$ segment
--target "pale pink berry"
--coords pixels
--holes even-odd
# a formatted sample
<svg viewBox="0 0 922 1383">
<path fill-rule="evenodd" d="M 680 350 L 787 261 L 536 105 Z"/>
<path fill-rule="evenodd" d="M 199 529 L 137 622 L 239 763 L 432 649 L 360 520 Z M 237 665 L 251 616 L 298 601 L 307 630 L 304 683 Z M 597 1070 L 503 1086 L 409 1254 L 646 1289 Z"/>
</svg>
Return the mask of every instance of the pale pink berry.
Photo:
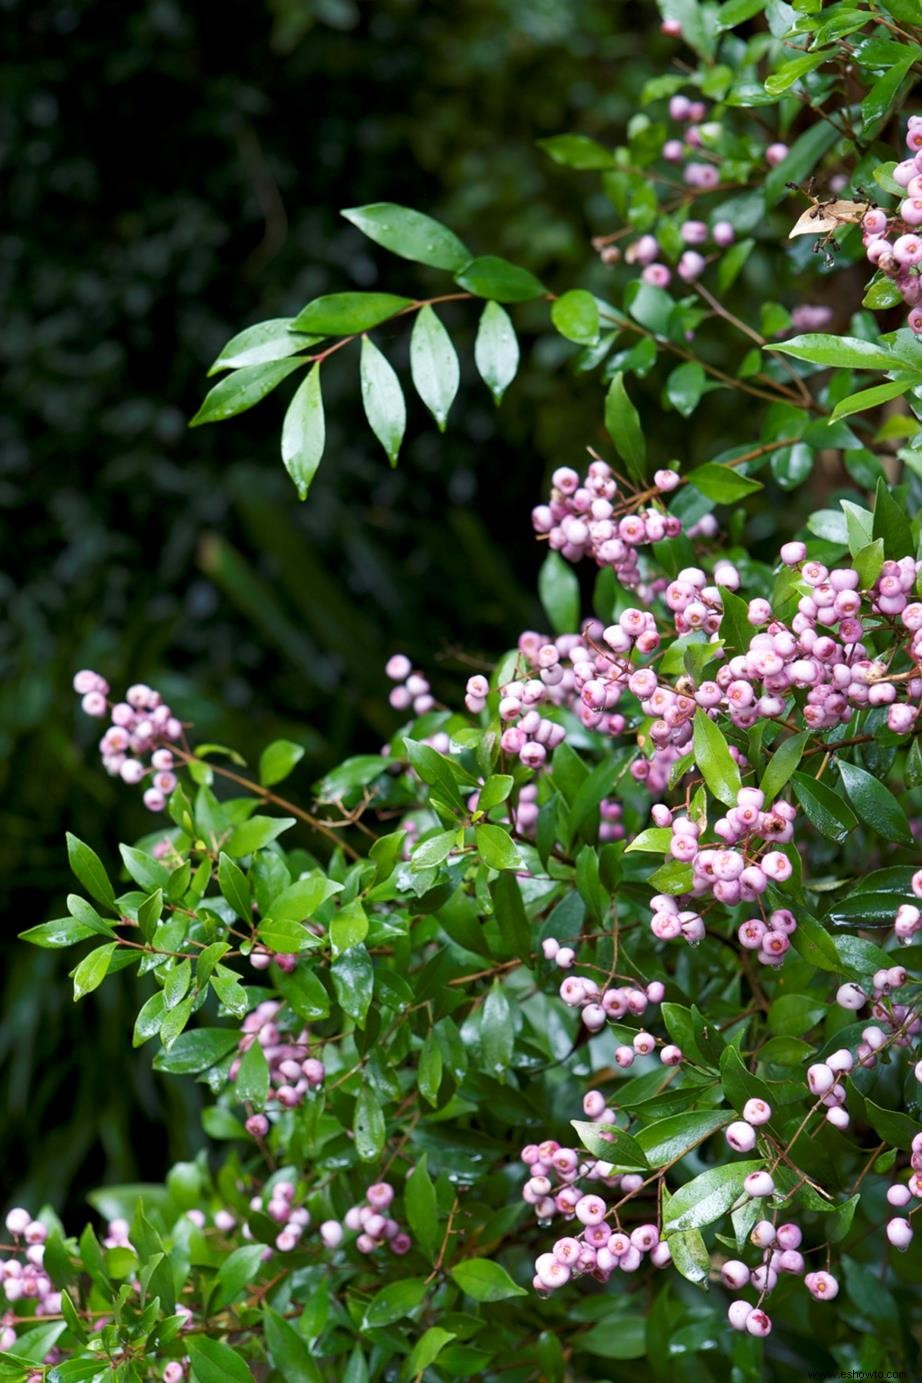
<svg viewBox="0 0 922 1383">
<path fill-rule="evenodd" d="M 745 1103 L 743 1110 L 743 1119 L 750 1124 L 758 1126 L 767 1122 L 772 1116 L 771 1106 L 759 1098 L 752 1098 Z"/>
<path fill-rule="evenodd" d="M 772 1176 L 765 1170 L 760 1170 L 748 1174 L 743 1183 L 744 1190 L 751 1196 L 758 1198 L 768 1197 L 774 1192 L 775 1186 Z"/>
<path fill-rule="evenodd" d="M 811 1093 L 817 1096 L 824 1096 L 836 1084 L 836 1076 L 832 1069 L 825 1063 L 815 1063 L 808 1068 L 807 1075 L 807 1082 Z"/>
<path fill-rule="evenodd" d="M 733 1301 L 728 1310 L 728 1321 L 732 1328 L 739 1331 L 745 1331 L 748 1319 L 754 1309 L 751 1304 L 743 1300 Z"/>
<path fill-rule="evenodd" d="M 23 1235 L 33 1218 L 28 1211 L 19 1206 L 10 1210 L 5 1219 L 5 1225 L 9 1232 L 15 1236 Z"/>
<path fill-rule="evenodd" d="M 748 1316 L 745 1323 L 745 1330 L 753 1336 L 764 1337 L 770 1334 L 772 1329 L 772 1320 L 761 1308 L 756 1308 Z"/>
<path fill-rule="evenodd" d="M 184 1378 L 183 1365 L 179 1362 L 174 1360 L 169 1362 L 165 1365 L 162 1376 L 164 1383 L 181 1383 Z"/>
<path fill-rule="evenodd" d="M 886 1225 L 886 1235 L 890 1244 L 901 1251 L 905 1251 L 909 1246 L 913 1238 L 913 1229 L 908 1219 L 901 1217 L 894 1217 Z"/>
<path fill-rule="evenodd" d="M 848 982 L 839 987 L 836 993 L 836 1003 L 845 1010 L 856 1011 L 863 1007 L 867 997 L 862 988 L 856 984 Z"/>
<path fill-rule="evenodd" d="M 342 1225 L 337 1220 L 326 1220 L 319 1227 L 319 1233 L 326 1248 L 335 1249 L 342 1243 L 344 1232 Z"/>
<path fill-rule="evenodd" d="M 770 167 L 775 167 L 783 161 L 787 156 L 789 152 L 788 146 L 781 142 L 777 142 L 768 146 L 765 152 L 765 159 Z"/>
<path fill-rule="evenodd" d="M 839 1285 L 837 1279 L 829 1273 L 821 1270 L 807 1274 L 804 1280 L 807 1289 L 815 1299 L 823 1301 L 831 1301 L 838 1295 Z"/>
<path fill-rule="evenodd" d="M 734 1121 L 725 1129 L 725 1138 L 730 1147 L 738 1152 L 749 1152 L 755 1147 L 757 1139 L 756 1132 L 752 1125 L 744 1121 Z"/>
<path fill-rule="evenodd" d="M 739 1290 L 748 1284 L 750 1279 L 750 1270 L 744 1263 L 738 1260 L 728 1260 L 721 1266 L 721 1276 L 725 1285 L 732 1290 Z"/>
</svg>

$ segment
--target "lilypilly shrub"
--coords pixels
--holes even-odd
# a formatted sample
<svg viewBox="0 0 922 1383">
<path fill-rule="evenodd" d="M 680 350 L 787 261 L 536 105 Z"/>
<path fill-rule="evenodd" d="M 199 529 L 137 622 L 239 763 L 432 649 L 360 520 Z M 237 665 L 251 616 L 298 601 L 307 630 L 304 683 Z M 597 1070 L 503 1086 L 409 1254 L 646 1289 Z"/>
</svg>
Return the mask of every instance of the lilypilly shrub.
<svg viewBox="0 0 922 1383">
<path fill-rule="evenodd" d="M 676 49 L 673 70 L 654 78 L 617 148 L 571 132 L 542 141 L 552 160 L 598 178 L 613 229 L 596 237 L 586 271 L 598 288 L 551 292 L 526 268 L 471 251 L 451 230 L 416 211 L 384 203 L 345 213 L 371 241 L 422 267 L 426 297 L 345 291 L 244 331 L 223 350 L 196 425 L 231 417 L 301 372 L 282 427 L 282 459 L 303 497 L 324 451 L 323 373 L 357 351 L 364 414 L 393 463 L 407 424 L 402 381 L 372 332 L 392 346 L 407 324 L 411 382 L 442 429 L 457 394 L 460 366 L 445 315 L 464 346 L 476 308 L 475 366 L 498 402 L 519 368 L 518 330 L 545 336 L 578 373 L 601 377 L 603 429 L 552 459 L 550 481 L 519 520 L 546 549 L 538 582 L 546 619 L 493 667 L 460 664 L 452 705 L 439 704 L 424 668 L 397 650 L 380 673 L 394 731 L 379 753 L 351 757 L 312 788 L 281 787 L 304 753 L 288 740 L 269 744 L 252 773 L 232 749 L 198 742 L 183 709 L 146 684 L 110 689 L 103 669 L 76 671 L 73 687 L 100 730 L 101 768 L 144 796 L 152 830 L 110 862 L 73 834 L 68 915 L 24 932 L 39 947 L 81 947 L 72 976 L 77 1001 L 134 966 L 149 990 L 129 1041 L 156 1044 L 155 1069 L 205 1086 L 204 1130 L 218 1148 L 169 1170 L 163 1186 L 105 1187 L 92 1198 L 100 1219 L 73 1238 L 49 1207 L 10 1207 L 3 1250 L 0 1377 L 66 1383 L 95 1380 L 364 1380 L 713 1378 L 912 1375 L 919 1354 L 910 1308 L 922 1263 L 912 1235 L 922 1198 L 921 753 L 916 733 L 922 694 L 922 277 L 922 120 L 902 109 L 922 64 L 915 0 L 856 3 L 667 0 L 662 29 Z M 732 446 L 711 457 L 664 455 L 658 410 L 636 407 L 636 380 L 661 379 L 661 409 L 687 417 L 719 389 Z M 794 494 L 812 475 L 829 505 L 814 511 Z"/>
</svg>

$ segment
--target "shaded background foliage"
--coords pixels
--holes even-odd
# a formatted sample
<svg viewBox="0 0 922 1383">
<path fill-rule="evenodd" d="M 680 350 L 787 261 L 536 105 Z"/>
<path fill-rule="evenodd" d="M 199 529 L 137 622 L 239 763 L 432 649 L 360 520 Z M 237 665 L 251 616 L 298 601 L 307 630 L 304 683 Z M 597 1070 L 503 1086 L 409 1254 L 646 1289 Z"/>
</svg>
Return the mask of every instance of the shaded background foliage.
<svg viewBox="0 0 922 1383">
<path fill-rule="evenodd" d="M 535 138 L 569 128 L 608 139 L 630 117 L 644 79 L 663 62 L 652 6 L 641 28 L 635 7 L 585 0 L 384 0 L 365 6 L 346 0 L 229 0 L 217 10 L 159 0 L 123 7 L 84 0 L 5 0 L 3 158 L 7 222 L 0 244 L 3 293 L 0 485 L 5 562 L 0 581 L 0 875 L 5 896 L 2 1155 L 16 1198 L 70 1208 L 98 1181 L 154 1177 L 200 1143 L 192 1083 L 165 1083 L 125 1047 L 135 997 L 124 983 L 76 1011 L 59 955 L 24 953 L 15 932 L 60 911 L 68 883 L 62 835 L 69 825 L 105 855 L 150 824 L 135 795 L 106 779 L 94 764 L 92 727 L 79 721 L 69 682 L 76 667 L 97 666 L 116 688 L 139 678 L 159 685 L 205 738 L 236 744 L 251 756 L 279 734 L 309 746 L 295 784 L 300 792 L 345 753 L 373 749 L 393 728 L 381 666 L 388 652 L 405 647 L 449 700 L 461 686 L 461 649 L 490 658 L 541 617 L 532 594 L 540 559 L 526 518 L 551 464 L 577 461 L 598 426 L 597 386 L 572 373 L 559 343 L 538 339 L 523 375 L 497 414 L 468 362 L 448 433 L 440 438 L 416 404 L 400 469 L 390 472 L 368 432 L 354 426 L 356 360 L 345 351 L 324 379 L 331 424 L 326 462 L 306 506 L 297 505 L 274 448 L 281 405 L 275 398 L 227 429 L 185 430 L 202 394 L 205 368 L 226 339 L 247 322 L 294 313 L 312 296 L 349 287 L 426 292 L 428 271 L 389 261 L 336 215 L 338 208 L 386 198 L 424 209 L 451 225 L 479 252 L 499 252 L 538 271 L 553 288 L 606 282 L 586 240 L 614 220 L 592 177 L 554 168 L 534 146 Z M 675 447 L 720 450 L 720 401 L 671 426 Z"/>
</svg>

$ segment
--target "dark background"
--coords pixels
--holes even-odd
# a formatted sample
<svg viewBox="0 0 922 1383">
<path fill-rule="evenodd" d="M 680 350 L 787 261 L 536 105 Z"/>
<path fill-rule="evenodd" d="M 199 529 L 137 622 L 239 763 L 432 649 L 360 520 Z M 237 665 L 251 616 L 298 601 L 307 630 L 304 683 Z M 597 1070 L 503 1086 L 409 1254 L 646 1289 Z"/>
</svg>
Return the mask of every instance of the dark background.
<svg viewBox="0 0 922 1383">
<path fill-rule="evenodd" d="M 654 8 L 597 0 L 227 0 L 219 6 L 155 0 L 127 5 L 87 0 L 0 0 L 4 26 L 2 144 L 0 504 L 4 558 L 0 590 L 0 887 L 3 893 L 3 1019 L 0 1025 L 0 1150 L 9 1196 L 36 1207 L 47 1198 L 79 1222 L 86 1190 L 102 1181 L 161 1179 L 168 1164 L 201 1146 L 196 1086 L 150 1073 L 150 1049 L 129 1049 L 139 992 L 126 972 L 76 1008 L 71 1000 L 69 953 L 38 951 L 15 940 L 18 931 L 61 913 L 70 885 L 63 835 L 70 828 L 112 863 L 119 840 L 132 840 L 152 825 L 135 792 L 105 777 L 94 749 L 100 727 L 81 715 L 69 683 L 80 666 L 99 669 L 117 690 L 138 679 L 157 685 L 202 739 L 235 745 L 251 760 L 279 734 L 308 747 L 290 790 L 307 802 L 312 782 L 346 754 L 376 749 L 399 723 L 386 704 L 385 657 L 404 648 L 447 702 L 459 703 L 468 669 L 458 654 L 491 658 L 543 618 L 533 593 L 541 555 L 528 519 L 553 465 L 581 463 L 600 426 L 599 379 L 571 370 L 572 351 L 523 310 L 524 364 L 499 413 L 472 367 L 475 315 L 466 304 L 444 311 L 462 353 L 462 387 L 444 437 L 410 396 L 408 434 L 400 466 L 392 472 L 360 413 L 356 351 L 343 351 L 325 369 L 327 452 L 307 505 L 300 505 L 278 457 L 278 430 L 291 386 L 233 422 L 188 431 L 218 349 L 245 324 L 294 313 L 318 294 L 371 286 L 409 294 L 445 291 L 446 277 L 385 254 L 338 216 L 338 208 L 396 200 L 445 220 L 478 253 L 501 253 L 540 274 L 551 289 L 607 283 L 588 238 L 617 224 L 594 175 L 558 169 L 534 145 L 538 137 L 573 129 L 613 143 L 634 112 L 645 77 L 667 66 L 676 46 L 660 38 Z M 661 457 L 717 455 L 734 420 L 724 394 L 689 420 L 656 417 Z M 382 329 L 380 342 L 403 369 L 406 333 Z M 635 385 L 643 406 L 659 411 L 659 379 Z"/>
</svg>

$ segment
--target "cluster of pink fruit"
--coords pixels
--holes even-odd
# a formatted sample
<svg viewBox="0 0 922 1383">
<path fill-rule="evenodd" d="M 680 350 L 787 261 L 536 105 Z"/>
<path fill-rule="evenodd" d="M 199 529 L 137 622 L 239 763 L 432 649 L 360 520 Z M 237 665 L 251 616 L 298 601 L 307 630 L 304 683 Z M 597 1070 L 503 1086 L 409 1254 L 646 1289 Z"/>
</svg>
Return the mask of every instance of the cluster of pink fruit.
<svg viewBox="0 0 922 1383">
<path fill-rule="evenodd" d="M 295 1036 L 283 1033 L 275 1021 L 282 1006 L 278 1000 L 264 1000 L 244 1018 L 238 1048 L 239 1053 L 229 1068 L 228 1079 L 235 1082 L 246 1053 L 256 1042 L 261 1047 L 269 1072 L 269 1089 L 267 1099 L 284 1109 L 293 1109 L 300 1105 L 311 1091 L 323 1085 L 325 1071 L 323 1062 L 309 1055 L 309 1037 L 305 1028 Z M 263 1137 L 269 1132 L 269 1120 L 264 1113 L 252 1113 L 246 1121 L 246 1129 L 253 1137 Z"/>
<path fill-rule="evenodd" d="M 762 1262 L 751 1269 L 743 1260 L 727 1259 L 721 1266 L 721 1279 L 727 1288 L 735 1292 L 751 1285 L 759 1294 L 758 1303 L 753 1305 L 740 1298 L 733 1300 L 728 1311 L 728 1319 L 732 1328 L 762 1337 L 772 1333 L 772 1320 L 761 1307 L 764 1297 L 773 1291 L 782 1275 L 803 1276 L 805 1286 L 812 1297 L 819 1301 L 831 1301 L 837 1296 L 839 1289 L 838 1280 L 826 1270 L 805 1272 L 806 1264 L 801 1248 L 803 1231 L 795 1224 L 787 1223 L 776 1226 L 770 1220 L 762 1220 L 755 1225 L 750 1235 L 750 1242 L 763 1252 Z"/>
<path fill-rule="evenodd" d="M 150 811 L 162 811 L 177 782 L 175 774 L 175 745 L 183 736 L 183 725 L 156 690 L 140 682 L 128 688 L 124 701 L 113 703 L 109 701 L 109 685 L 100 675 L 90 670 L 80 670 L 73 678 L 73 688 L 81 697 L 81 708 L 87 714 L 99 720 L 109 715 L 111 723 L 100 741 L 99 747 L 104 768 L 112 776 L 118 776 L 130 786 L 150 780 L 142 799 Z"/>
<path fill-rule="evenodd" d="M 897 164 L 892 171 L 892 178 L 905 192 L 896 213 L 892 214 L 879 207 L 871 207 L 865 212 L 861 223 L 867 259 L 892 282 L 909 308 L 907 324 L 916 335 L 922 334 L 922 278 L 918 272 L 922 261 L 922 235 L 918 232 L 922 225 L 922 116 L 909 116 L 906 143 L 910 156 Z"/>
</svg>

